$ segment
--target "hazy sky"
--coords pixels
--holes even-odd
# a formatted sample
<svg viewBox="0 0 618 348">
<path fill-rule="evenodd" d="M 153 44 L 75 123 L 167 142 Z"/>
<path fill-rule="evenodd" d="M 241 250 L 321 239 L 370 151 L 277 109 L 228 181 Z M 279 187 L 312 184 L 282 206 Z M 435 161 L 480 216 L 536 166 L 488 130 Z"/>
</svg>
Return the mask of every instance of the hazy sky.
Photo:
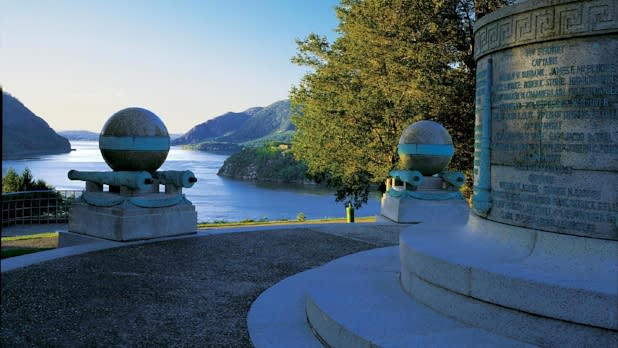
<svg viewBox="0 0 618 348">
<path fill-rule="evenodd" d="M 131 106 L 144 107 L 159 115 L 172 133 L 184 133 L 197 124 L 228 111 L 241 111 L 254 106 L 264 106 L 288 97 L 289 87 L 298 83 L 305 70 L 290 63 L 290 59 L 296 52 L 295 38 L 305 38 L 311 31 L 335 39 L 337 22 L 334 10 L 338 0 L 26 0 L 0 0 L 0 85 L 49 123 L 56 131 L 84 129 L 99 132 L 107 118 L 120 109 Z"/>
</svg>

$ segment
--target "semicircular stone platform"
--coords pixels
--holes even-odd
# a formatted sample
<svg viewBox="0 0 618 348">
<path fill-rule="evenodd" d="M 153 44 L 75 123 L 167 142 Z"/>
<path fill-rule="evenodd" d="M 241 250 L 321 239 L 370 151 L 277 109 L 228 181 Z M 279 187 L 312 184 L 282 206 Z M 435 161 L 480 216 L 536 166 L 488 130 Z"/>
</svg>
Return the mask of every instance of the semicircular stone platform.
<svg viewBox="0 0 618 348">
<path fill-rule="evenodd" d="M 418 207 L 436 213 L 400 233 L 399 248 L 381 249 L 352 255 L 311 271 L 312 277 L 302 293 L 308 325 L 326 347 L 500 346 L 581 347 L 618 347 L 618 0 L 534 0 L 503 8 L 479 19 L 475 26 L 476 93 L 474 173 L 474 189 L 469 220 L 456 224 L 453 209 L 439 211 L 421 201 Z"/>
<path fill-rule="evenodd" d="M 401 285 L 403 290 L 414 299 L 443 314 L 464 323 L 532 344 L 555 346 L 573 345 L 612 346 L 618 340 L 618 242 L 539 231 L 501 224 L 471 216 L 468 224 L 459 228 L 438 228 L 434 226 L 410 228 L 400 235 Z"/>
</svg>

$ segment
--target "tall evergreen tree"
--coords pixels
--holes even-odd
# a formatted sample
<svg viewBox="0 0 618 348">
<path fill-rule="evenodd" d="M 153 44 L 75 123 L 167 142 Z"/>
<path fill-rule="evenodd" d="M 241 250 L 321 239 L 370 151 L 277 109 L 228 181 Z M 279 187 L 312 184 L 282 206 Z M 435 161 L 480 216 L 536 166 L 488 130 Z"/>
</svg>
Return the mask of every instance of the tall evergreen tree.
<svg viewBox="0 0 618 348">
<path fill-rule="evenodd" d="M 44 181 L 39 179 L 35 181 L 33 177 L 32 173 L 29 168 L 25 168 L 21 175 L 16 172 L 12 167 L 8 167 L 6 175 L 2 177 L 2 192 L 18 192 L 29 191 L 48 190 L 52 190 L 55 188 L 53 186 L 49 185 Z"/>
<path fill-rule="evenodd" d="M 475 63 L 473 57 L 472 27 L 476 12 L 483 14 L 503 4 L 509 0 L 485 0 L 476 4 L 470 0 L 343 0 L 335 10 L 340 21 L 337 31 L 341 35 L 331 44 L 326 38 L 312 33 L 304 40 L 298 42 L 298 54 L 291 60 L 296 64 L 313 68 L 291 92 L 293 120 L 297 128 L 293 141 L 293 150 L 296 157 L 308 164 L 309 173 L 315 177 L 325 179 L 337 189 L 337 200 L 352 203 L 358 208 L 367 201 L 370 185 L 383 182 L 389 171 L 398 163 L 397 148 L 398 139 L 405 127 L 418 120 L 431 119 L 441 123 L 448 129 L 455 143 L 456 153 L 450 167 L 461 170 L 471 169 L 473 153 Z"/>
</svg>

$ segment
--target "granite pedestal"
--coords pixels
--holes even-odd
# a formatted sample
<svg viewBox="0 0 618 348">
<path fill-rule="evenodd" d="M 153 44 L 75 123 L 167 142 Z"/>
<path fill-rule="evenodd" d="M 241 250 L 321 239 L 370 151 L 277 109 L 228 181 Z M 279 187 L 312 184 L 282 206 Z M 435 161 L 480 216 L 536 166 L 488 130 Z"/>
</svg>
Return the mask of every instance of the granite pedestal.
<svg viewBox="0 0 618 348">
<path fill-rule="evenodd" d="M 71 208 L 71 213 L 69 219 L 69 231 L 105 239 L 117 241 L 127 241 L 165 237 L 196 233 L 197 225 L 197 214 L 194 206 L 188 201 L 183 199 L 181 202 L 172 206 L 149 208 L 136 206 L 128 201 L 110 207 L 94 206 L 83 201 L 74 203 Z"/>
<path fill-rule="evenodd" d="M 461 225 L 465 224 L 468 218 L 469 208 L 467 203 L 458 192 L 451 188 L 450 191 L 442 189 L 444 182 L 438 177 L 424 177 L 422 184 L 416 187 L 414 191 L 408 191 L 405 185 L 392 187 L 382 195 L 380 214 L 393 222 L 410 224 L 417 223 L 441 224 L 445 223 L 453 225 Z"/>
<path fill-rule="evenodd" d="M 381 203 L 381 215 L 394 222 L 410 224 L 415 223 L 445 223 L 457 225 L 461 225 L 465 224 L 468 218 L 469 209 L 467 204 L 464 199 L 439 201 L 427 200 L 421 200 L 406 198 L 399 198 L 390 196 L 385 194 L 382 198 Z"/>
</svg>

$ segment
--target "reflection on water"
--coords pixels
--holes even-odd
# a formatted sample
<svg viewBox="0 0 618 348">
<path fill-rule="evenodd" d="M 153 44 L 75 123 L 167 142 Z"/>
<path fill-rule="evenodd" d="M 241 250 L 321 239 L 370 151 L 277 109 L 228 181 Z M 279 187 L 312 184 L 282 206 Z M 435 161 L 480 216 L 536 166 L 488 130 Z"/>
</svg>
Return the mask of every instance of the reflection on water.
<svg viewBox="0 0 618 348">
<path fill-rule="evenodd" d="M 336 203 L 332 192 L 322 187 L 311 185 L 288 185 L 265 183 L 254 183 L 228 179 L 217 176 L 216 173 L 228 155 L 185 150 L 180 147 L 172 147 L 162 170 L 192 170 L 199 181 L 190 189 L 183 190 L 187 198 L 193 202 L 198 212 L 198 221 L 210 221 L 219 220 L 234 221 L 246 219 L 295 219 L 299 212 L 303 212 L 308 219 L 330 217 L 345 217 L 345 209 L 341 203 Z M 99 151 L 97 142 L 75 141 L 70 143 L 75 150 L 66 154 L 43 156 L 32 159 L 2 161 L 3 176 L 8 168 L 12 167 L 20 172 L 26 167 L 30 168 L 35 179 L 42 179 L 59 189 L 79 190 L 84 188 L 84 183 L 80 181 L 72 181 L 67 178 L 67 172 L 71 169 L 86 171 L 106 171 L 111 170 L 105 163 Z M 357 217 L 379 214 L 379 201 L 377 195 L 372 197 L 368 203 L 356 213 Z"/>
</svg>

